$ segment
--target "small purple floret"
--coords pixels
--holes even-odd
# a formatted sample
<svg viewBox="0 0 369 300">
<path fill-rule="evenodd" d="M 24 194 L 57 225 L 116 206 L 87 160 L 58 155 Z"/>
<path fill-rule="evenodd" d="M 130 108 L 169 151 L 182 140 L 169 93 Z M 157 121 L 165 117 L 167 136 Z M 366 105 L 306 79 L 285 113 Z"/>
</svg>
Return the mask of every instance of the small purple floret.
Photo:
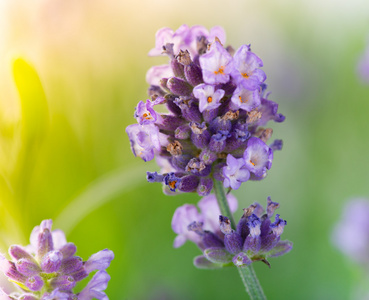
<svg viewBox="0 0 369 300">
<path fill-rule="evenodd" d="M 130 125 L 125 129 L 128 135 L 131 143 L 131 148 L 134 155 L 140 157 L 145 161 L 149 161 L 153 159 L 156 151 L 160 150 L 159 133 L 158 128 L 152 124 L 146 125 L 132 124 L 134 125 Z"/>
<path fill-rule="evenodd" d="M 231 72 L 233 71 L 233 62 L 232 57 L 223 47 L 219 42 L 215 41 L 211 46 L 209 51 L 205 54 L 200 57 L 200 64 L 202 68 L 203 74 L 203 78 L 205 83 L 212 84 L 226 83 L 229 81 Z"/>
<path fill-rule="evenodd" d="M 250 45 L 242 45 L 236 52 L 234 56 L 234 71 L 232 75 L 235 79 L 236 83 L 246 89 L 250 90 L 254 90 L 258 89 L 259 85 L 265 81 L 266 77 L 265 73 L 259 68 L 263 66 L 262 60 L 256 55 L 250 51 Z"/>
<path fill-rule="evenodd" d="M 149 99 L 145 103 L 142 101 L 139 102 L 136 108 L 135 115 L 134 115 L 140 125 L 144 125 L 151 124 L 156 122 L 157 118 L 156 112 L 153 110 L 153 106 Z"/>
<path fill-rule="evenodd" d="M 252 90 L 246 89 L 242 87 L 237 87 L 233 94 L 232 99 L 231 97 L 232 104 L 232 108 L 235 109 L 241 109 L 249 112 L 260 105 L 260 95 L 258 90 Z"/>
<path fill-rule="evenodd" d="M 260 138 L 253 137 L 248 140 L 247 147 L 243 155 L 246 167 L 250 172 L 254 173 L 256 177 L 261 177 L 265 175 L 267 170 L 271 168 L 273 157 L 273 153 L 272 149 L 267 146 Z"/>
<path fill-rule="evenodd" d="M 242 158 L 237 159 L 230 154 L 228 154 L 227 159 L 227 164 L 223 169 L 224 182 L 223 183 L 226 188 L 230 187 L 233 189 L 238 189 L 241 185 L 241 183 L 246 181 L 250 178 L 250 173 L 248 169 L 246 168 L 244 159 Z"/>
<path fill-rule="evenodd" d="M 199 99 L 199 108 L 200 112 L 207 110 L 215 109 L 221 105 L 220 101 L 224 95 L 224 90 L 220 89 L 216 90 L 214 86 L 213 85 L 205 84 L 199 84 L 201 85 L 197 85 L 193 90 L 193 93 L 196 98 Z"/>
</svg>

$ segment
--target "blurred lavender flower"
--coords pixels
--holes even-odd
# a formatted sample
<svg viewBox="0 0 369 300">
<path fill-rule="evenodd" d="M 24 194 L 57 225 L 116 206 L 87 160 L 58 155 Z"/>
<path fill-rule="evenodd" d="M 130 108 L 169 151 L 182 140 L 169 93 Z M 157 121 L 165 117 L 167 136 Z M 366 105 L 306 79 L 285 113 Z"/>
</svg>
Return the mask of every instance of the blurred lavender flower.
<svg viewBox="0 0 369 300">
<path fill-rule="evenodd" d="M 369 199 L 355 199 L 351 200 L 345 205 L 341 219 L 336 225 L 333 232 L 332 237 L 333 242 L 336 247 L 353 260 L 360 264 L 364 264 L 369 267 Z"/>
<path fill-rule="evenodd" d="M 149 92 L 150 99 L 138 103 L 134 116 L 139 124 L 129 125 L 126 129 L 134 155 L 148 161 L 156 157 L 164 168 L 160 173 L 148 172 L 147 177 L 149 182 L 163 182 L 165 192 L 169 194 L 180 192 L 196 192 L 202 196 L 208 195 L 213 189 L 213 178 L 222 181 L 225 187 L 236 189 L 247 180 L 262 180 L 272 165 L 273 151 L 282 149 L 282 140 L 266 145 L 273 133 L 272 129 L 263 127 L 270 121 L 280 122 L 284 121 L 284 116 L 278 113 L 278 104 L 265 98 L 266 81 L 266 74 L 260 69 L 264 63 L 251 49 L 250 45 L 243 45 L 236 52 L 230 47 L 224 47 L 225 33 L 221 27 L 214 27 L 209 31 L 203 27 L 182 25 L 175 33 L 167 27 L 157 31 L 155 48 L 150 51 L 149 55 L 165 55 L 169 57 L 169 64 L 152 67 L 148 72 L 146 78 L 150 85 Z M 169 113 L 162 113 L 155 107 L 165 105 Z"/>
<path fill-rule="evenodd" d="M 364 82 L 369 83 L 369 42 L 366 48 L 359 61 L 357 68 L 359 75 Z"/>
<path fill-rule="evenodd" d="M 292 249 L 292 243 L 289 241 L 281 241 L 280 237 L 287 222 L 281 218 L 276 213 L 274 223 L 271 219 L 275 210 L 279 207 L 278 203 L 273 202 L 268 197 L 268 205 L 265 213 L 263 214 L 264 209 L 260 204 L 255 203 L 246 209 L 238 224 L 236 231 L 231 228 L 230 221 L 226 216 L 219 215 L 220 231 L 214 231 L 206 230 L 203 222 L 195 219 L 188 226 L 188 230 L 197 234 L 197 239 L 191 239 L 203 250 L 203 255 L 195 258 L 193 263 L 200 268 L 219 268 L 228 265 L 235 265 L 238 267 L 248 265 L 255 261 L 262 261 L 268 265 L 270 265 L 266 258 L 280 256 L 288 252 Z"/>
<path fill-rule="evenodd" d="M 220 234 L 220 230 L 218 224 L 218 217 L 220 213 L 216 198 L 214 194 L 211 194 L 204 197 L 199 201 L 198 206 L 200 209 L 200 214 L 195 205 L 186 204 L 177 208 L 172 219 L 172 229 L 177 235 L 174 241 L 174 247 L 177 248 L 183 245 L 187 239 L 197 244 L 201 248 L 203 248 L 201 241 L 201 237 L 187 228 L 190 223 L 194 221 L 202 223 L 205 230 L 216 232 Z M 230 209 L 232 213 L 236 211 L 238 206 L 237 199 L 232 194 L 228 194 L 227 198 Z"/>
<path fill-rule="evenodd" d="M 83 261 L 80 257 L 74 255 L 77 249 L 73 243 L 67 243 L 64 233 L 58 229 L 51 232 L 52 220 L 43 220 L 40 226 L 36 226 L 31 233 L 30 240 L 31 244 L 23 248 L 17 245 L 12 245 L 9 249 L 9 254 L 13 260 L 10 261 L 0 254 L 0 269 L 8 278 L 20 288 L 21 292 L 14 293 L 7 295 L 1 290 L 2 299 L 43 300 L 72 300 L 76 299 L 83 300 L 97 299 L 102 300 L 107 300 L 108 298 L 104 292 L 110 279 L 109 275 L 105 271 L 114 257 L 113 252 L 107 249 L 101 251 L 91 256 L 87 261 Z M 80 293 L 74 294 L 73 289 L 77 282 L 85 278 L 96 269 L 98 271 L 87 285 Z"/>
</svg>

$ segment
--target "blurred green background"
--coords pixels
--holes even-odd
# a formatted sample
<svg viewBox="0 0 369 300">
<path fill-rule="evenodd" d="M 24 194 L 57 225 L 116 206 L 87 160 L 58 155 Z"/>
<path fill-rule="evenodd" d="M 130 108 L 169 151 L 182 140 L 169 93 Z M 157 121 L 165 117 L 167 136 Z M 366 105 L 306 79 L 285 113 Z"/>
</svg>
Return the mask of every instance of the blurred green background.
<svg viewBox="0 0 369 300">
<path fill-rule="evenodd" d="M 146 53 L 154 46 L 156 30 L 162 27 L 178 28 L 182 24 L 211 26 L 222 25 L 227 33 L 227 43 L 237 47 L 248 42 L 263 60 L 272 99 L 280 104 L 279 111 L 286 115 L 286 122 L 274 126 L 274 137 L 284 139 L 284 150 L 276 153 L 272 168 L 264 181 L 247 183 L 235 193 L 242 209 L 256 200 L 264 204 L 267 196 L 280 203 L 279 214 L 288 221 L 283 237 L 294 242 L 294 251 L 282 257 L 271 259 L 271 269 L 260 263 L 255 263 L 256 272 L 269 299 L 352 299 L 355 286 L 362 276 L 362 270 L 331 245 L 331 231 L 341 212 L 344 202 L 354 196 L 369 196 L 369 140 L 368 136 L 369 86 L 363 84 L 356 74 L 356 65 L 369 37 L 369 3 L 365 0 L 343 1 L 294 0 L 272 1 L 180 1 L 46 0 L 28 2 L 19 0 L 0 0 L 0 252 L 6 252 L 9 245 L 16 243 L 27 244 L 32 228 L 46 218 L 54 219 L 54 228 L 66 230 L 68 240 L 79 246 L 77 254 L 84 258 L 104 248 L 112 249 L 116 256 L 108 271 L 112 278 L 106 291 L 110 299 L 246 299 L 240 278 L 234 268 L 215 271 L 198 270 L 192 264 L 192 258 L 200 253 L 194 244 L 188 243 L 178 249 L 172 249 L 174 236 L 170 224 L 174 209 L 185 203 L 197 203 L 198 195 L 163 196 L 160 185 L 145 183 L 145 170 L 158 170 L 154 163 L 145 163 L 131 153 L 125 127 L 134 122 L 133 113 L 137 102 L 146 99 L 145 73 L 152 65 L 166 63 L 166 58 L 149 58 Z M 41 79 L 41 85 L 26 66 L 19 56 L 31 64 Z M 24 87 L 24 93 L 19 96 L 15 83 Z M 12 65 L 16 66 L 19 77 L 13 76 Z"/>
</svg>

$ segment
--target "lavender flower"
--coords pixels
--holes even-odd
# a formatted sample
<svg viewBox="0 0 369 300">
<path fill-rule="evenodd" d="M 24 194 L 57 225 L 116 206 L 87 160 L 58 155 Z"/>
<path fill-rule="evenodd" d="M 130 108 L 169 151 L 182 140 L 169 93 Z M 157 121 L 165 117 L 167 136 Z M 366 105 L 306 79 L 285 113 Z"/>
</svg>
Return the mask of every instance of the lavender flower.
<svg viewBox="0 0 369 300">
<path fill-rule="evenodd" d="M 369 42 L 364 52 L 361 56 L 357 67 L 357 71 L 363 82 L 368 83 L 369 83 Z"/>
<path fill-rule="evenodd" d="M 332 236 L 333 242 L 337 248 L 353 260 L 361 264 L 369 265 L 369 200 L 364 198 L 352 199 L 345 205 L 341 219 L 335 226 Z"/>
<path fill-rule="evenodd" d="M 51 231 L 52 220 L 43 220 L 40 225 L 34 228 L 31 234 L 30 240 L 31 244 L 24 248 L 15 244 L 9 248 L 9 254 L 13 260 L 8 260 L 2 255 L 0 255 L 0 269 L 10 281 L 14 282 L 17 286 L 21 288 L 22 292 L 9 294 L 5 299 L 51 300 L 56 299 L 74 300 L 72 299 L 87 300 L 93 299 L 108 300 L 107 295 L 102 291 L 105 289 L 110 278 L 105 271 L 114 257 L 113 252 L 107 249 L 101 251 L 91 256 L 87 261 L 83 261 L 80 257 L 74 255 L 76 251 L 76 246 L 72 243 L 67 243 L 63 232 L 59 230 Z M 73 289 L 77 282 L 85 278 L 94 270 L 99 270 L 93 277 L 84 290 L 80 293 L 74 294 Z"/>
<path fill-rule="evenodd" d="M 273 152 L 271 148 L 265 144 L 262 140 L 258 138 L 253 137 L 248 140 L 247 147 L 243 155 L 245 165 L 247 169 L 251 172 L 255 174 L 255 176 L 260 177 L 264 176 L 267 170 L 271 167 L 273 156 Z"/>
<path fill-rule="evenodd" d="M 196 98 L 199 99 L 199 111 L 202 112 L 206 110 L 211 110 L 216 108 L 220 106 L 221 104 L 220 100 L 223 98 L 225 92 L 221 89 L 215 90 L 215 87 L 212 85 L 203 84 L 199 84 L 193 89 L 193 93 Z"/>
<path fill-rule="evenodd" d="M 242 158 L 238 159 L 234 158 L 231 154 L 228 154 L 227 159 L 227 166 L 223 168 L 224 184 L 225 188 L 230 187 L 233 189 L 238 189 L 241 185 L 241 183 L 246 181 L 250 178 L 250 173 L 247 169 L 245 165 L 245 160 Z"/>
<path fill-rule="evenodd" d="M 131 144 L 132 153 L 146 161 L 156 158 L 159 165 L 163 168 L 161 173 L 149 172 L 147 177 L 149 182 L 162 182 L 165 193 L 172 194 L 180 192 L 196 192 L 203 197 L 213 190 L 213 178 L 222 181 L 225 187 L 236 189 L 247 180 L 262 180 L 272 165 L 273 151 L 282 149 L 282 141 L 272 142 L 270 147 L 266 144 L 272 135 L 272 129 L 263 127 L 270 121 L 283 122 L 284 116 L 278 113 L 278 104 L 266 98 L 265 74 L 261 69 L 263 64 L 260 58 L 250 50 L 250 45 L 243 45 L 236 52 L 230 47 L 224 47 L 225 39 L 224 30 L 216 26 L 208 32 L 203 26 L 190 27 L 183 25 L 175 32 L 166 27 L 157 32 L 155 48 L 150 51 L 150 55 L 166 55 L 169 59 L 169 64 L 152 67 L 147 74 L 147 80 L 150 85 L 148 93 L 151 99 L 138 102 L 134 116 L 139 124 L 129 125 L 126 130 Z M 166 105 L 167 113 L 158 107 Z"/>
<path fill-rule="evenodd" d="M 289 241 L 281 241 L 280 237 L 287 222 L 281 218 L 276 213 L 274 223 L 271 219 L 274 213 L 275 209 L 279 207 L 278 203 L 272 202 L 269 197 L 266 213 L 263 215 L 263 209 L 260 204 L 255 203 L 246 209 L 237 226 L 236 231 L 231 228 L 230 220 L 226 217 L 221 215 L 219 217 L 220 231 L 205 231 L 203 223 L 195 220 L 188 225 L 188 230 L 197 234 L 201 241 L 196 241 L 204 255 L 194 258 L 194 265 L 200 268 L 218 268 L 233 264 L 238 267 L 248 265 L 255 261 L 261 261 L 269 265 L 268 258 L 282 255 L 288 252 L 292 249 L 292 243 Z"/>
<path fill-rule="evenodd" d="M 259 88 L 260 84 L 264 82 L 266 78 L 265 73 L 259 68 L 263 66 L 262 60 L 252 52 L 251 53 L 250 45 L 242 45 L 237 51 L 234 56 L 234 70 L 233 76 L 238 85 L 246 89 L 250 90 L 254 90 Z"/>
</svg>

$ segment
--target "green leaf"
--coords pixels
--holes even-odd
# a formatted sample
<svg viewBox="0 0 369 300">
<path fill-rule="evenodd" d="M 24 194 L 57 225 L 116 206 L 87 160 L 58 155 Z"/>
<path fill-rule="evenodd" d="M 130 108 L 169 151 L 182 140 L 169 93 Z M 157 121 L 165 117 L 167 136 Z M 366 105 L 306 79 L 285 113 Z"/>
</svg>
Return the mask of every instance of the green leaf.
<svg viewBox="0 0 369 300">
<path fill-rule="evenodd" d="M 18 200 L 24 201 L 30 182 L 30 178 L 36 164 L 40 151 L 39 151 L 48 129 L 49 123 L 49 116 L 48 107 L 45 94 L 39 77 L 35 69 L 22 58 L 18 58 L 13 63 L 13 74 L 16 86 L 20 97 L 21 111 L 21 142 L 16 165 L 11 179 L 10 179 Z"/>
<path fill-rule="evenodd" d="M 85 217 L 90 213 L 116 197 L 136 187 L 144 182 L 147 168 L 146 164 L 139 168 L 128 168 L 115 170 L 98 178 L 87 186 L 80 194 L 76 196 L 58 216 L 54 223 L 55 228 L 63 228 L 63 231 L 67 234 Z"/>
<path fill-rule="evenodd" d="M 22 118 L 22 124 L 23 138 L 28 141 L 42 138 L 47 130 L 49 123 L 49 115 L 46 97 L 39 77 L 35 69 L 22 58 L 18 58 L 13 63 L 13 74 L 15 82 L 20 98 Z"/>
</svg>

